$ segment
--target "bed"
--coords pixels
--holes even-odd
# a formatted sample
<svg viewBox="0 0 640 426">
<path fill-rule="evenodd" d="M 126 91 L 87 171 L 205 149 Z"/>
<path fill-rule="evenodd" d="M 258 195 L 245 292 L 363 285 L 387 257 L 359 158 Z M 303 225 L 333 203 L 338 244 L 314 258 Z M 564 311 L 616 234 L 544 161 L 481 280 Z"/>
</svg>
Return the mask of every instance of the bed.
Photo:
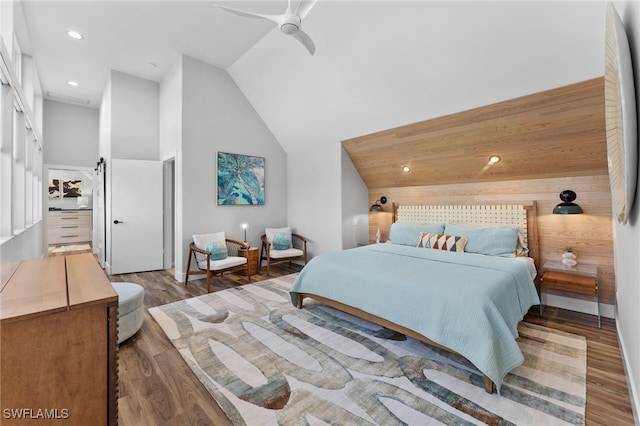
<svg viewBox="0 0 640 426">
<path fill-rule="evenodd" d="M 310 297 L 327 305 L 436 346 L 459 354 L 471 362 L 484 376 L 485 390 L 490 393 L 499 390 L 504 376 L 512 369 L 523 363 L 524 359 L 515 339 L 518 337 L 517 326 L 531 306 L 540 304 L 535 283 L 538 249 L 534 202 L 516 205 L 395 206 L 389 241 L 317 256 L 303 268 L 290 290 L 292 304 L 302 309 L 304 298 Z"/>
</svg>

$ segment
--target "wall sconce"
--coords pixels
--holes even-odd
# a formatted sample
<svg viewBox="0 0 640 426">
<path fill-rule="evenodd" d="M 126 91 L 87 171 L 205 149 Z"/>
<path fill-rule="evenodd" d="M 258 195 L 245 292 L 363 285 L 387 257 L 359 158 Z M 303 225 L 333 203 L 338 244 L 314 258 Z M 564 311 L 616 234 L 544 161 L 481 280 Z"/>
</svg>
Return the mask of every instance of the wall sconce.
<svg viewBox="0 0 640 426">
<path fill-rule="evenodd" d="M 555 206 L 553 210 L 553 214 L 583 214 L 583 211 L 581 207 L 573 202 L 577 197 L 576 193 L 571 190 L 565 190 L 560 193 L 560 198 L 563 202 Z"/>
<path fill-rule="evenodd" d="M 370 212 L 379 212 L 384 210 L 380 204 L 386 204 L 387 200 L 388 199 L 384 196 L 383 196 L 378 200 L 376 200 L 374 204 L 370 207 Z"/>
<path fill-rule="evenodd" d="M 244 232 L 244 242 L 247 243 L 247 235 L 248 224 L 246 223 L 242 223 L 241 226 Z"/>
</svg>

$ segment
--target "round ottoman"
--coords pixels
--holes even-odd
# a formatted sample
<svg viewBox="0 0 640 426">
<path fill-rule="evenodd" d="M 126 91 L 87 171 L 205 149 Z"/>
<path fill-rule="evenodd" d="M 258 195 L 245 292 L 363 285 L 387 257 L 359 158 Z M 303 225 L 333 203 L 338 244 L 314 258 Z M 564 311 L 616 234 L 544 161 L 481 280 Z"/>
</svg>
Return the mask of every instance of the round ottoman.
<svg viewBox="0 0 640 426">
<path fill-rule="evenodd" d="M 144 288 L 138 284 L 126 282 L 111 282 L 118 295 L 119 299 L 119 323 L 118 344 L 132 336 L 141 328 L 143 322 L 144 312 L 143 297 L 144 299 Z"/>
</svg>

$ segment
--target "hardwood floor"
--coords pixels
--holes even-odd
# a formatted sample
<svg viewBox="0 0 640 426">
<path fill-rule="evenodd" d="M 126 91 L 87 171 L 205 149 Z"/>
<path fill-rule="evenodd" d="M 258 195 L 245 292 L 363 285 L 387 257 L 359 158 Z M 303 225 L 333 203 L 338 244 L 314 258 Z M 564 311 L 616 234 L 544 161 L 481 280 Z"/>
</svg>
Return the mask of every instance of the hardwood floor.
<svg viewBox="0 0 640 426">
<path fill-rule="evenodd" d="M 218 426 L 231 424 L 210 395 L 194 375 L 151 316 L 145 311 L 144 324 L 139 332 L 120 346 L 119 359 L 119 421 L 120 426 L 141 425 L 213 425 Z M 634 423 L 616 332 L 615 321 L 603 318 L 602 329 L 598 329 L 593 316 L 548 307 L 541 317 L 536 306 L 524 319 L 529 322 L 585 336 L 588 340 L 586 425 L 630 425 Z M 141 284 L 145 289 L 145 308 L 156 306 L 205 294 L 206 286 L 204 279 L 190 282 L 187 286 L 174 280 L 172 273 L 165 271 L 150 272 L 109 276 L 112 281 L 126 281 Z M 232 273 L 212 279 L 212 292 L 247 283 L 246 277 Z M 271 277 L 298 272 L 301 267 L 281 263 L 271 267 Z M 260 274 L 252 276 L 252 283 L 266 279 L 266 270 L 262 267 Z"/>
</svg>

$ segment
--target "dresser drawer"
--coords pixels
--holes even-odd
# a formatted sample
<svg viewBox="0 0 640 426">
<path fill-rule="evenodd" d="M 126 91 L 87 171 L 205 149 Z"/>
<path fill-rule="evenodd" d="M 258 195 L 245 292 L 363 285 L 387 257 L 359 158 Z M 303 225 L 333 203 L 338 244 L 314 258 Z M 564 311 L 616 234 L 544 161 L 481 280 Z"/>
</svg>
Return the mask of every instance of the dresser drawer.
<svg viewBox="0 0 640 426">
<path fill-rule="evenodd" d="M 90 224 L 91 217 L 88 211 L 57 211 L 49 213 L 49 227 L 63 226 L 69 224 L 79 225 Z"/>
<path fill-rule="evenodd" d="M 62 225 L 54 228 L 50 227 L 49 230 L 49 244 L 80 242 L 91 241 L 91 230 L 89 224 L 83 225 L 70 225 Z"/>
<path fill-rule="evenodd" d="M 75 211 L 71 210 L 67 211 L 49 211 L 49 218 L 48 232 L 49 240 L 49 244 L 53 244 L 85 242 L 91 241 L 91 211 L 83 210 Z"/>
</svg>

